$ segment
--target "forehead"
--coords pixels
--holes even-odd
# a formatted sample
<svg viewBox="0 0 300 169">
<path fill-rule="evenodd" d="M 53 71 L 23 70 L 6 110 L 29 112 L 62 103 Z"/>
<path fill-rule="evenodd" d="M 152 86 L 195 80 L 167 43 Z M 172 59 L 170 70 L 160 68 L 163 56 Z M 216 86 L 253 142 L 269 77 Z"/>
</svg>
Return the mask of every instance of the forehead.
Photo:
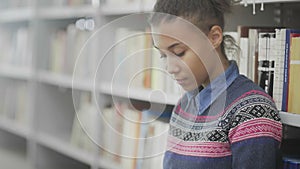
<svg viewBox="0 0 300 169">
<path fill-rule="evenodd" d="M 206 36 L 205 35 L 202 31 L 192 24 L 182 19 L 173 19 L 175 20 L 168 21 L 164 21 L 160 22 L 160 24 L 151 26 L 151 30 L 154 43 L 157 47 L 161 48 L 165 48 L 168 44 L 173 42 L 176 41 L 183 43 L 190 47 L 196 46 L 200 44 Z"/>
</svg>

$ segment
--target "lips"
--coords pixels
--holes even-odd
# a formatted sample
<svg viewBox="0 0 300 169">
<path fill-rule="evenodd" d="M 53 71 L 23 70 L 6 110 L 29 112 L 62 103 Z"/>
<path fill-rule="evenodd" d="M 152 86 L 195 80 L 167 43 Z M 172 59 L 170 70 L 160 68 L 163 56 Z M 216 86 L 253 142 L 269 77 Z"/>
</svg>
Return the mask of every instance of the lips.
<svg viewBox="0 0 300 169">
<path fill-rule="evenodd" d="M 179 85 L 183 85 L 185 83 L 186 79 L 182 78 L 182 79 L 179 78 L 177 79 L 176 80 Z"/>
</svg>

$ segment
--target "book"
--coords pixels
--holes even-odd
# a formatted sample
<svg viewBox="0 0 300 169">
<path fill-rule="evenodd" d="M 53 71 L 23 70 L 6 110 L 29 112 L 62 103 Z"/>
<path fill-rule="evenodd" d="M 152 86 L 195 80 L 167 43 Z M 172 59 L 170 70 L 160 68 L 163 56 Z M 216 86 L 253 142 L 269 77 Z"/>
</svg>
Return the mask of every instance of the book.
<svg viewBox="0 0 300 169">
<path fill-rule="evenodd" d="M 289 70 L 290 54 L 291 38 L 295 36 L 299 36 L 300 34 L 300 30 L 292 29 L 282 29 L 281 31 L 285 32 L 284 50 L 284 54 L 283 79 L 283 88 L 282 99 L 282 103 L 281 110 L 284 111 L 288 111 L 288 102 L 289 84 Z"/>
<path fill-rule="evenodd" d="M 275 33 L 275 27 L 250 27 L 249 30 L 249 40 L 248 63 L 249 61 L 248 72 L 249 72 L 248 77 L 256 83 L 258 84 L 258 60 L 259 38 L 259 33 Z"/>
<path fill-rule="evenodd" d="M 136 32 L 130 30 L 126 28 L 121 28 L 116 29 L 115 38 L 115 44 L 113 52 L 113 63 L 114 67 L 113 72 L 113 79 L 112 83 L 114 84 L 116 83 L 124 85 L 129 86 L 130 80 L 131 67 L 133 67 L 137 65 L 138 64 L 142 65 L 142 63 L 134 62 L 134 59 L 129 55 L 134 53 L 135 51 L 135 43 L 134 38 L 130 37 Z"/>
<path fill-rule="evenodd" d="M 290 53 L 289 72 L 289 83 L 288 102 L 288 106 L 287 111 L 293 113 L 300 114 L 300 106 L 299 102 L 300 98 L 300 87 L 299 89 L 300 83 L 299 73 L 300 71 L 300 34 L 299 37 L 293 37 L 291 38 Z"/>
<path fill-rule="evenodd" d="M 274 51 L 275 50 L 271 49 L 275 44 L 275 33 L 268 33 L 260 32 L 259 34 L 259 38 L 258 57 L 258 83 L 260 87 L 262 87 L 271 97 L 273 94 L 273 88 L 274 72 L 274 68 L 275 60 Z"/>
<path fill-rule="evenodd" d="M 274 72 L 273 91 L 273 98 L 275 103 L 277 107 L 277 109 L 281 110 L 282 108 L 282 95 L 283 91 L 284 65 L 284 60 L 285 46 L 285 42 L 286 32 L 281 30 L 282 29 L 276 29 L 276 32 L 275 45 L 272 50 L 274 50 L 275 63 L 274 68 Z"/>
<path fill-rule="evenodd" d="M 237 43 L 239 46 L 241 50 L 238 58 L 236 59 L 239 67 L 240 73 L 246 76 L 252 80 L 257 83 L 258 81 L 258 76 L 257 69 L 258 63 L 257 65 L 258 59 L 257 61 L 258 53 L 258 33 L 261 32 L 275 32 L 276 27 L 266 26 L 257 26 L 239 25 L 237 28 Z"/>
<path fill-rule="evenodd" d="M 62 73 L 64 68 L 65 61 L 67 49 L 66 32 L 65 30 L 57 30 L 51 35 L 50 48 L 50 52 L 51 52 L 49 60 L 50 60 L 50 65 L 49 67 L 51 72 L 60 73 Z"/>
<path fill-rule="evenodd" d="M 32 58 L 32 51 L 29 49 L 32 47 L 30 41 L 30 31 L 25 27 L 21 27 L 16 29 L 12 29 L 0 28 L 1 39 L 0 40 L 1 47 L 0 48 L 1 52 L 0 57 L 0 63 L 1 65 L 10 66 L 15 66 L 24 68 L 28 68 L 31 66 Z"/>
<path fill-rule="evenodd" d="M 97 139 L 97 135 L 98 121 L 97 122 L 98 117 L 97 108 L 93 104 L 91 101 L 91 97 L 90 93 L 82 93 L 80 97 L 80 101 L 79 108 L 76 112 L 73 119 L 73 123 L 71 135 L 70 140 L 70 144 L 76 147 L 86 151 L 91 152 L 95 151 L 96 146 L 95 145 L 94 141 Z"/>
<path fill-rule="evenodd" d="M 147 111 L 141 111 L 141 115 L 140 128 L 139 132 L 140 130 L 138 141 L 138 149 L 136 163 L 136 169 L 143 169 L 142 166 L 145 158 L 144 154 L 146 147 L 145 145 L 148 133 L 149 123 L 150 121 L 151 123 L 151 117 L 150 119 L 149 115 Z"/>
<path fill-rule="evenodd" d="M 165 150 L 166 152 L 167 136 L 168 134 L 169 124 L 157 120 L 150 123 L 149 122 L 147 137 L 146 135 L 145 145 L 144 156 L 146 157 L 143 162 L 141 169 L 162 169 L 163 167 L 163 157 Z"/>
<path fill-rule="evenodd" d="M 150 28 L 147 28 L 145 32 L 145 36 L 144 51 L 144 72 L 143 70 L 144 75 L 143 84 L 144 88 L 151 88 L 151 74 L 152 56 L 152 43 L 151 32 Z"/>
<path fill-rule="evenodd" d="M 140 130 L 141 114 L 141 113 L 137 111 L 130 108 L 128 108 L 124 110 L 123 115 L 123 122 L 122 139 L 121 156 L 122 154 L 121 163 L 122 167 L 128 169 L 135 169 L 136 167 L 136 161 L 138 153 L 138 147 Z"/>
<path fill-rule="evenodd" d="M 165 77 L 167 73 L 165 71 L 164 67 L 164 63 L 162 59 L 160 58 L 160 54 L 158 50 L 157 49 L 153 49 L 152 58 L 151 76 L 151 88 L 155 90 L 165 91 Z"/>
<path fill-rule="evenodd" d="M 104 156 L 111 159 L 117 163 L 121 163 L 121 159 L 120 157 L 122 146 L 121 142 L 122 138 L 123 124 L 123 112 L 126 107 L 126 105 L 122 103 L 116 102 L 113 107 L 108 107 L 101 111 L 101 141 L 102 145 L 103 153 Z"/>
</svg>

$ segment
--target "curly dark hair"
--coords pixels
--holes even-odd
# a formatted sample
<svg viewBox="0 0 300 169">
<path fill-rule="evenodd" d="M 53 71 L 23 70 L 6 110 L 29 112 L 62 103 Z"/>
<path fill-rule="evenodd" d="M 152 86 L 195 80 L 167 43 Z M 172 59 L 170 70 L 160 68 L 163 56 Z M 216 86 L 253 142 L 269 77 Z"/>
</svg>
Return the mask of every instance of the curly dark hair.
<svg viewBox="0 0 300 169">
<path fill-rule="evenodd" d="M 212 26 L 217 25 L 221 27 L 223 31 L 225 24 L 224 17 L 224 13 L 231 13 L 231 6 L 232 0 L 157 0 L 156 4 L 155 4 L 152 16 L 149 18 L 149 22 L 153 25 L 158 25 L 164 21 L 170 21 L 175 18 L 174 16 L 180 17 L 187 20 L 199 28 L 203 32 L 206 34 L 209 32 Z M 222 42 L 221 47 L 222 52 L 224 55 L 226 49 L 230 50 L 234 50 L 235 52 L 239 52 L 239 48 L 236 44 L 235 40 L 231 36 L 225 35 Z M 161 13 L 170 14 L 162 17 Z"/>
<path fill-rule="evenodd" d="M 209 31 L 210 27 L 214 25 L 219 25 L 223 30 L 224 26 L 224 13 L 230 12 L 231 6 L 230 0 L 157 0 L 153 12 L 164 13 L 181 17 L 189 21 L 198 27 L 204 32 Z M 155 15 L 152 16 L 151 23 L 157 22 Z"/>
</svg>

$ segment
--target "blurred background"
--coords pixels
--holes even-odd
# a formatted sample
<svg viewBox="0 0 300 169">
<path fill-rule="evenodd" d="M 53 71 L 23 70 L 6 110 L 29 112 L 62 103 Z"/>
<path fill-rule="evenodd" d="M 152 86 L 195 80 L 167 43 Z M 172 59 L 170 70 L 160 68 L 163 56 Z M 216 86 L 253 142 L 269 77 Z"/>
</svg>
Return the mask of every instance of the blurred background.
<svg viewBox="0 0 300 169">
<path fill-rule="evenodd" d="M 173 107 L 183 92 L 163 69 L 163 64 L 159 58 L 159 53 L 153 49 L 147 21 L 147 12 L 151 12 L 156 0 L 0 0 L 0 159 L 1 169 L 119 169 L 157 169 L 162 168 L 162 161 L 168 127 L 168 121 Z M 225 32 L 235 37 L 239 45 L 244 45 L 244 51 L 248 51 L 248 40 L 240 31 L 241 26 L 259 26 L 300 28 L 298 18 L 300 9 L 299 0 L 256 0 L 253 5 L 251 0 L 236 1 L 231 14 L 226 15 L 226 24 Z M 284 144 L 284 151 L 294 154 L 300 154 L 298 140 L 300 121 L 299 115 L 283 112 L 282 116 L 286 127 L 286 138 L 292 138 L 290 142 Z M 242 57 L 238 61 L 242 73 L 249 77 L 253 76 L 244 65 L 252 65 Z"/>
</svg>

